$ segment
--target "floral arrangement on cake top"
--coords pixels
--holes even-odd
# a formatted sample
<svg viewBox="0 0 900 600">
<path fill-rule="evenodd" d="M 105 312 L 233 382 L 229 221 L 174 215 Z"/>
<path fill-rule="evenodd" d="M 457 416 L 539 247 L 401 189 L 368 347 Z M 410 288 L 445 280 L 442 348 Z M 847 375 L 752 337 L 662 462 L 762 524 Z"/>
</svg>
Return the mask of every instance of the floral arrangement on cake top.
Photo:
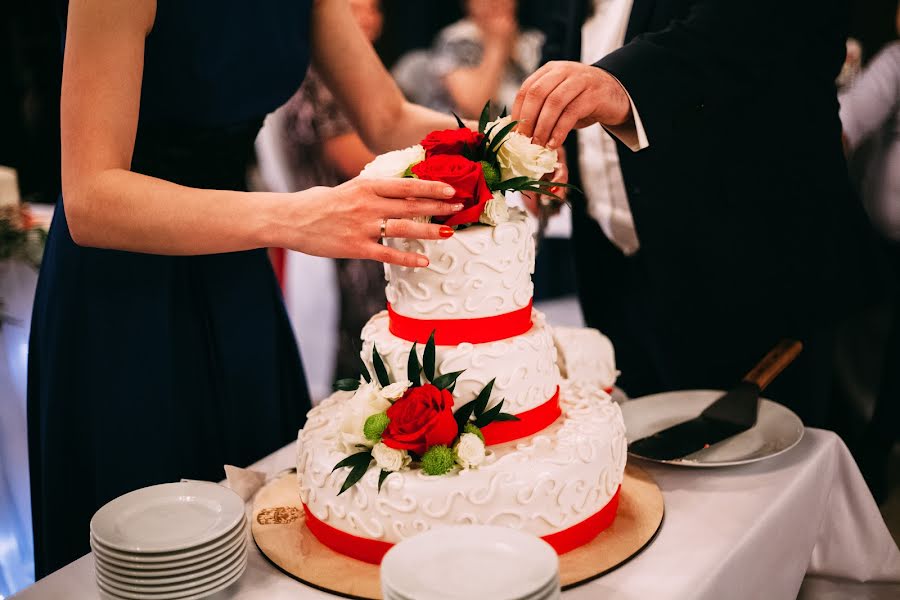
<svg viewBox="0 0 900 600">
<path fill-rule="evenodd" d="M 424 349 L 421 366 L 416 351 L 416 342 L 411 348 L 407 363 L 410 380 L 392 383 L 377 348 L 373 347 L 374 381 L 365 368 L 360 379 L 342 379 L 335 383 L 335 390 L 355 392 L 344 408 L 344 417 L 339 434 L 339 442 L 342 450 L 350 454 L 334 466 L 333 471 L 346 467 L 351 468 L 338 495 L 344 492 L 358 482 L 373 464 L 381 469 L 378 485 L 379 492 L 385 479 L 393 472 L 420 468 L 426 475 L 437 476 L 446 474 L 455 468 L 466 469 L 476 468 L 485 460 L 486 452 L 482 428 L 494 422 L 517 421 L 517 416 L 502 412 L 503 399 L 488 410 L 488 403 L 494 383 L 493 378 L 475 398 L 454 413 L 453 389 L 463 370 L 438 375 L 435 371 L 435 344 L 433 332 Z"/>
<path fill-rule="evenodd" d="M 432 221 L 450 226 L 462 226 L 479 223 L 492 226 L 508 221 L 509 215 L 504 192 L 514 191 L 527 192 L 561 199 L 549 190 L 558 187 L 573 187 L 564 183 L 541 180 L 556 169 L 558 158 L 556 151 L 533 143 L 530 138 L 514 131 L 517 124 L 504 110 L 498 119 L 489 122 L 491 109 L 489 102 L 482 111 L 477 132 L 467 128 L 460 118 L 455 115 L 460 128 L 432 132 L 417 145 L 378 156 L 362 170 L 360 176 L 368 178 L 395 177 L 411 177 L 447 183 L 455 188 L 456 194 L 446 201 L 464 204 L 463 211 L 448 217 L 433 217 Z"/>
</svg>

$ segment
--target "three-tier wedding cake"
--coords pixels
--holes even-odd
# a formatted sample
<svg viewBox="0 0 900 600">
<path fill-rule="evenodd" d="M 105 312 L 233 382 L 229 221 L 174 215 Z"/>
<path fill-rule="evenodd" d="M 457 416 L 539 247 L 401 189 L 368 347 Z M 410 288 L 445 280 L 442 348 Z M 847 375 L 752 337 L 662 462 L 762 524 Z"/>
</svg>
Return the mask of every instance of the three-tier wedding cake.
<svg viewBox="0 0 900 600">
<path fill-rule="evenodd" d="M 619 408 L 609 397 L 616 375 L 611 343 L 596 330 L 568 328 L 552 329 L 532 306 L 535 248 L 531 228 L 522 211 L 504 205 L 491 207 L 491 222 L 460 227 L 451 238 L 440 240 L 385 240 L 391 247 L 428 256 L 428 268 L 386 267 L 388 309 L 372 317 L 362 332 L 362 357 L 367 371 L 360 380 L 340 381 L 339 390 L 312 410 L 298 437 L 298 479 L 309 530 L 326 546 L 357 559 L 377 564 L 392 544 L 436 527 L 459 524 L 504 525 L 541 536 L 561 554 L 592 540 L 614 520 L 626 459 L 625 428 Z M 502 202 L 502 193 L 490 196 L 494 202 Z"/>
</svg>

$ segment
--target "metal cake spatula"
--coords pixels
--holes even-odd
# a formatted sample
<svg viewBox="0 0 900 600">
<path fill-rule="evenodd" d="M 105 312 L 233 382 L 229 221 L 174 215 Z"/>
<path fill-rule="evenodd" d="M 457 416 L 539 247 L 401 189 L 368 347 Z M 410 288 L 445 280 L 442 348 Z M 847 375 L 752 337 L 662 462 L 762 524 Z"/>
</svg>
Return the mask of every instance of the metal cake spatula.
<svg viewBox="0 0 900 600">
<path fill-rule="evenodd" d="M 697 417 L 630 443 L 629 451 L 636 455 L 655 460 L 675 460 L 736 435 L 753 427 L 757 420 L 760 392 L 795 359 L 802 349 L 802 344 L 795 340 L 782 340 L 733 388 L 710 405 Z"/>
</svg>

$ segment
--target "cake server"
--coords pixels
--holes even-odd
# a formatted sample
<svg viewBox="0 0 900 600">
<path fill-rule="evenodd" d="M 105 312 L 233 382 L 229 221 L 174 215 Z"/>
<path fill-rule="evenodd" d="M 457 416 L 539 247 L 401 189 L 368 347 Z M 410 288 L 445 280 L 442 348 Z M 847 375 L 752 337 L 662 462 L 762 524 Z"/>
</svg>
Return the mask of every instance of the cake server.
<svg viewBox="0 0 900 600">
<path fill-rule="evenodd" d="M 782 340 L 734 387 L 707 407 L 698 417 L 629 443 L 629 452 L 639 456 L 655 460 L 675 460 L 729 438 L 751 428 L 756 424 L 759 406 L 759 395 L 797 356 L 802 350 L 801 342 L 794 340 Z"/>
</svg>

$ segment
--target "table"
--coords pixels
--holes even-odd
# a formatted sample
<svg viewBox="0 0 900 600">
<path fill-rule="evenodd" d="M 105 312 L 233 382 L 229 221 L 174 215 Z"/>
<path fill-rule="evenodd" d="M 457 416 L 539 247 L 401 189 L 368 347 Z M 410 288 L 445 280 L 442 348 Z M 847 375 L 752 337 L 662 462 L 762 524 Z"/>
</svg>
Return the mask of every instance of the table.
<svg viewBox="0 0 900 600">
<path fill-rule="evenodd" d="M 701 470 L 640 463 L 657 481 L 666 499 L 666 517 L 657 539 L 642 553 L 611 574 L 563 594 L 564 600 L 634 600 L 651 598 L 696 599 L 749 599 L 814 598 L 900 598 L 900 555 L 846 447 L 834 433 L 810 428 L 799 445 L 785 455 L 753 465 L 713 470 Z M 322 600 L 335 598 L 281 575 L 253 546 L 247 572 L 237 584 L 213 597 L 217 600 Z M 93 558 L 88 555 L 13 596 L 16 600 L 45 600 L 50 598 L 93 599 L 101 597 L 94 583 Z M 294 465 L 294 447 L 289 445 L 251 467 L 273 475 Z"/>
</svg>

